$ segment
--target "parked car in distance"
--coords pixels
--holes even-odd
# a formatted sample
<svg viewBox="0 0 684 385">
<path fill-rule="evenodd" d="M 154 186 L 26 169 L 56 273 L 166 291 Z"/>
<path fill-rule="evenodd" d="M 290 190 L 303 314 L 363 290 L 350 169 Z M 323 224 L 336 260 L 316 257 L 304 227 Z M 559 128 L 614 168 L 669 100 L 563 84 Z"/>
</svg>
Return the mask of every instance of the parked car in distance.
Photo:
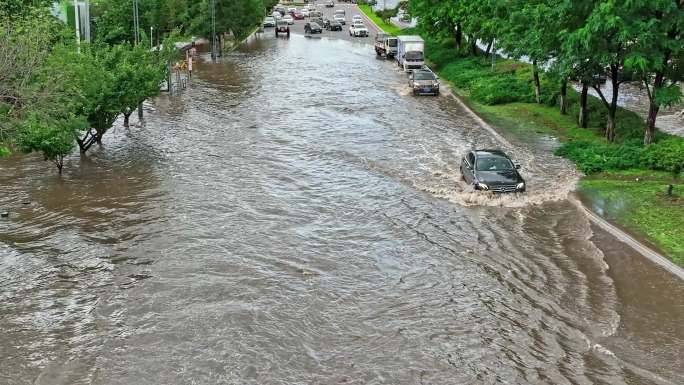
<svg viewBox="0 0 684 385">
<path fill-rule="evenodd" d="M 305 17 L 309 17 L 310 15 L 310 10 L 307 8 L 302 8 L 304 9 L 300 10 L 301 14 Z"/>
<path fill-rule="evenodd" d="M 300 11 L 298 11 L 294 13 L 293 18 L 295 20 L 303 20 L 305 18 L 302 12 Z"/>
<path fill-rule="evenodd" d="M 367 37 L 369 33 L 367 28 L 366 28 L 364 24 L 359 23 L 355 23 L 350 26 L 349 31 L 349 35 L 355 37 Z"/>
<path fill-rule="evenodd" d="M 332 8 L 334 7 L 334 2 L 333 0 L 329 0 L 325 3 L 325 7 Z"/>
<path fill-rule="evenodd" d="M 357 23 L 363 23 L 363 18 L 359 15 L 354 15 L 352 18 L 352 24 Z"/>
<path fill-rule="evenodd" d="M 288 22 L 283 19 L 276 21 L 275 35 L 278 36 L 281 34 L 286 34 L 287 37 L 291 36 L 290 35 L 290 28 Z"/>
<path fill-rule="evenodd" d="M 294 14 L 297 10 L 297 8 L 291 7 L 287 9 L 287 13 L 291 15 L 291 16 L 294 15 Z"/>
<path fill-rule="evenodd" d="M 473 150 L 469 152 L 462 158 L 460 170 L 464 180 L 469 184 L 473 185 L 476 190 L 490 191 L 498 193 L 525 192 L 526 188 L 526 183 L 518 171 L 520 166 L 514 164 L 508 156 L 502 150 L 495 150 L 484 149 L 480 150 Z"/>
<path fill-rule="evenodd" d="M 277 20 L 282 18 L 282 14 L 280 12 L 274 11 L 271 16 L 277 21 Z"/>
<path fill-rule="evenodd" d="M 327 20 L 327 22 L 326 27 L 325 25 L 326 30 L 333 31 L 342 31 L 343 29 L 342 24 L 335 20 Z"/>
<path fill-rule="evenodd" d="M 290 25 L 294 24 L 294 19 L 291 15 L 287 14 L 288 15 L 283 16 L 283 21 L 287 22 Z"/>
<path fill-rule="evenodd" d="M 420 69 L 418 70 L 412 70 L 409 74 L 409 87 L 411 88 L 414 95 L 423 95 L 427 94 L 432 95 L 439 95 L 439 81 L 437 76 L 429 69 Z"/>
<path fill-rule="evenodd" d="M 346 20 L 344 14 L 335 14 L 333 18 L 335 21 L 343 25 L 345 25 L 346 24 Z"/>
<path fill-rule="evenodd" d="M 283 6 L 279 5 L 274 8 L 274 12 L 275 11 L 281 14 L 281 16 L 284 16 L 286 12 L 287 14 L 287 9 Z"/>
<path fill-rule="evenodd" d="M 271 16 L 267 16 L 264 20 L 263 25 L 263 27 L 274 27 L 276 26 L 276 22 L 275 18 Z"/>
<path fill-rule="evenodd" d="M 336 9 L 334 12 L 335 15 L 340 14 L 344 16 L 346 16 L 346 12 L 345 9 Z"/>
<path fill-rule="evenodd" d="M 307 22 L 304 27 L 305 34 L 306 33 L 313 34 L 318 33 L 322 33 L 322 28 L 318 23 L 314 22 Z"/>
<path fill-rule="evenodd" d="M 317 10 L 312 10 L 314 11 L 310 11 L 310 17 L 323 17 L 323 13 L 322 12 Z"/>
</svg>

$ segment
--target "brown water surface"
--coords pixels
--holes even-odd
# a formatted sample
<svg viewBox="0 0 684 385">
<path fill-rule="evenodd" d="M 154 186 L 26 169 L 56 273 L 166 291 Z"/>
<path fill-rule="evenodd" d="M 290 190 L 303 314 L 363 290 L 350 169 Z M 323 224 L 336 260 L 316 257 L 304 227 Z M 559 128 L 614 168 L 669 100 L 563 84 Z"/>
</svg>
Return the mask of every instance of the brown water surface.
<svg viewBox="0 0 684 385">
<path fill-rule="evenodd" d="M 63 178 L 36 155 L 0 160 L 0 207 L 11 211 L 0 223 L 0 384 L 684 384 L 684 285 L 596 228 L 566 198 L 578 177 L 567 162 L 512 138 L 498 138 L 479 125 L 450 97 L 414 98 L 405 87 L 406 77 L 391 63 L 376 59 L 369 45 L 325 38 L 309 39 L 295 34 L 288 41 L 265 34 L 215 64 L 201 62 L 189 89 L 180 97 L 161 96 L 148 106 L 146 126 L 124 129 L 119 124 L 87 158 L 69 157 Z M 470 147 L 502 147 L 521 164 L 530 192 L 524 196 L 493 197 L 473 192 L 459 180 L 458 160 Z"/>
</svg>

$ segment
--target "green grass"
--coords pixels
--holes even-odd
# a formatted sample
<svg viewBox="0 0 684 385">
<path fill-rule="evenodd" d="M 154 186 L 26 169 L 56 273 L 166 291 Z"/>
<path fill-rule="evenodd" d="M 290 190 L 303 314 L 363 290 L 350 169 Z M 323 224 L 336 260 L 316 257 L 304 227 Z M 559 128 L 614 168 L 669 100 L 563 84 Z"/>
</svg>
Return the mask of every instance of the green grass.
<svg viewBox="0 0 684 385">
<path fill-rule="evenodd" d="M 386 23 L 377 16 L 372 9 L 370 5 L 363 4 L 359 4 L 358 6 L 362 12 L 386 33 L 395 36 L 399 35 L 402 31 L 402 29 L 390 23 Z"/>
<path fill-rule="evenodd" d="M 597 174 L 584 178 L 580 183 L 579 192 L 603 210 L 603 215 L 634 234 L 638 237 L 644 238 L 666 254 L 674 262 L 680 266 L 684 267 L 684 183 L 680 180 L 673 180 L 671 176 L 666 173 L 645 172 L 644 170 L 627 170 L 625 171 Z M 674 191 L 672 197 L 666 194 L 668 184 L 674 184 Z"/>
</svg>

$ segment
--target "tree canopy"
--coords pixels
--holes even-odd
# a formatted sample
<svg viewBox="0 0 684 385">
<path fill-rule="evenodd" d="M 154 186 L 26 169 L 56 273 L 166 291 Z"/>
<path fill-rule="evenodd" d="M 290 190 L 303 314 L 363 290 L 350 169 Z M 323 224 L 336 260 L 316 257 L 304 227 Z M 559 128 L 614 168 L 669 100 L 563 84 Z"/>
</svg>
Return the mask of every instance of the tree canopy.
<svg viewBox="0 0 684 385">
<path fill-rule="evenodd" d="M 543 64 L 560 79 L 563 89 L 567 80 L 574 79 L 595 88 L 609 113 L 605 132 L 608 140 L 613 140 L 619 88 L 620 84 L 636 75 L 642 82 L 648 93 L 650 108 L 643 141 L 647 144 L 652 142 L 656 117 L 659 107 L 681 101 L 681 84 L 684 74 L 682 32 L 684 28 L 684 0 L 415 0 L 409 0 L 409 10 L 419 18 L 419 27 L 435 36 L 456 36 L 456 46 L 460 48 L 461 35 L 468 37 L 473 54 L 477 54 L 476 41 L 486 44 L 495 39 L 497 48 L 514 58 L 527 58 L 534 66 L 535 86 L 539 102 L 541 91 L 536 68 Z M 611 95 L 605 95 L 595 80 L 604 76 L 610 79 L 612 87 Z"/>
</svg>

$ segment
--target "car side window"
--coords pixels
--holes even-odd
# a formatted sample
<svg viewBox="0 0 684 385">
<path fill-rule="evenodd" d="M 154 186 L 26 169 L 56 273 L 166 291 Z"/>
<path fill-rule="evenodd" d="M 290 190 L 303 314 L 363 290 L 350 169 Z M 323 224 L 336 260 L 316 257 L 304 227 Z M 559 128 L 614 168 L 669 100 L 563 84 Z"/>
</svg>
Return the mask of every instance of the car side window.
<svg viewBox="0 0 684 385">
<path fill-rule="evenodd" d="M 472 168 L 473 166 L 474 168 L 475 161 L 475 157 L 473 153 L 472 152 L 468 154 L 468 162 Z"/>
</svg>

